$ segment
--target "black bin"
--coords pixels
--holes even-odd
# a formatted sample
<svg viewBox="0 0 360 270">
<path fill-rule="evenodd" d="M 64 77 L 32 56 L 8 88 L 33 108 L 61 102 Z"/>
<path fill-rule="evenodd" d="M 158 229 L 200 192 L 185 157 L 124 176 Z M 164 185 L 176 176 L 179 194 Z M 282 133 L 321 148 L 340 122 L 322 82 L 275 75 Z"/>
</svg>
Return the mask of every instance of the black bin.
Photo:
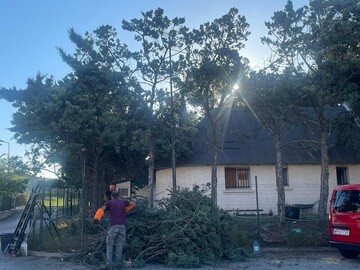
<svg viewBox="0 0 360 270">
<path fill-rule="evenodd" d="M 0 235 L 1 241 L 1 248 L 4 253 L 5 249 L 7 246 L 11 241 L 13 234 L 14 233 L 4 233 L 6 234 L 2 234 Z"/>
<path fill-rule="evenodd" d="M 300 211 L 300 207 L 292 206 L 285 206 L 285 216 L 286 218 L 295 219 L 299 219 Z"/>
</svg>

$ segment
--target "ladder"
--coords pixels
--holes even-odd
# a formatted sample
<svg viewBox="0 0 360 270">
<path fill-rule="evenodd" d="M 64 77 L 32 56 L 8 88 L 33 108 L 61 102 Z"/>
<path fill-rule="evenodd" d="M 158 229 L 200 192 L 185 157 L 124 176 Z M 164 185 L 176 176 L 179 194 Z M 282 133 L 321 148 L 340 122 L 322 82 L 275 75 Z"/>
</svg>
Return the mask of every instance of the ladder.
<svg viewBox="0 0 360 270">
<path fill-rule="evenodd" d="M 42 183 L 38 183 L 34 190 L 32 192 L 29 198 L 24 210 L 18 223 L 14 233 L 10 242 L 7 246 L 4 251 L 4 253 L 12 254 L 18 257 L 19 253 L 21 244 L 24 241 L 26 229 L 27 227 L 35 206 L 37 200 L 37 196 L 39 195 L 42 188 Z"/>
</svg>

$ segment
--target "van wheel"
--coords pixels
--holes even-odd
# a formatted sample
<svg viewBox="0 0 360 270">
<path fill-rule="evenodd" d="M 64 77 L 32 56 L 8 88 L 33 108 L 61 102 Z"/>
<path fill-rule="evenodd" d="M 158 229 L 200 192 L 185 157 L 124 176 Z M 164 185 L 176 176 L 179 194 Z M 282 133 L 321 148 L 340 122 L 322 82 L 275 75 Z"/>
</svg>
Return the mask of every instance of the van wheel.
<svg viewBox="0 0 360 270">
<path fill-rule="evenodd" d="M 356 258 L 359 254 L 359 252 L 358 251 L 350 250 L 339 249 L 340 254 L 344 257 L 347 258 L 351 259 Z"/>
</svg>

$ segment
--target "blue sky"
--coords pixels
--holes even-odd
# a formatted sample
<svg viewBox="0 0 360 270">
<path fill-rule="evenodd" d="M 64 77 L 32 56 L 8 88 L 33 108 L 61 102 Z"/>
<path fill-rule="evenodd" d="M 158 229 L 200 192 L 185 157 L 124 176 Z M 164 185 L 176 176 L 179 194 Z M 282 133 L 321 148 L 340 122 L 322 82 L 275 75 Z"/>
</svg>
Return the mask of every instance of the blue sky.
<svg viewBox="0 0 360 270">
<path fill-rule="evenodd" d="M 232 6 L 238 8 L 240 14 L 245 16 L 247 21 L 250 25 L 251 34 L 242 55 L 248 58 L 252 66 L 261 66 L 263 62 L 269 55 L 269 50 L 260 41 L 260 37 L 266 35 L 265 21 L 269 21 L 274 11 L 283 10 L 287 0 L 108 0 L 104 1 L 86 0 L 63 0 L 59 1 L 43 0 L 20 1 L 12 0 L 0 0 L 0 87 L 8 87 L 25 88 L 27 79 L 31 77 L 35 77 L 38 72 L 54 76 L 56 79 L 60 79 L 71 70 L 62 62 L 56 47 L 60 47 L 70 54 L 75 50 L 68 37 L 67 30 L 72 27 L 79 33 L 83 34 L 87 31 L 91 31 L 102 25 L 109 24 L 117 29 L 121 41 L 131 47 L 135 44 L 131 33 L 126 32 L 121 29 L 121 21 L 141 17 L 141 12 L 155 9 L 161 7 L 169 18 L 180 17 L 185 17 L 187 26 L 194 29 L 203 23 L 211 21 L 227 13 Z M 10 104 L 0 99 L 0 140 L 10 142 L 11 150 L 11 155 L 23 156 L 26 146 L 17 144 L 10 131 L 12 115 L 15 111 Z M 307 4 L 308 0 L 293 0 L 294 6 L 299 7 Z M 0 148 L 0 154 L 7 154 L 7 144 L 2 144 Z"/>
</svg>

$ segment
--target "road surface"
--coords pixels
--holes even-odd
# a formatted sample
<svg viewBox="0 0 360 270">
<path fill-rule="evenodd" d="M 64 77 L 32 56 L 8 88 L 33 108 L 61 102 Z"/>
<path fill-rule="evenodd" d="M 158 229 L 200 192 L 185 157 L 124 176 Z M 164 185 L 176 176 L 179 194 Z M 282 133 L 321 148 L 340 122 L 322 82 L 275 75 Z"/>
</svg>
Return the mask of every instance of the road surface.
<svg viewBox="0 0 360 270">
<path fill-rule="evenodd" d="M 0 234 L 7 233 L 13 233 L 22 214 L 23 208 L 19 208 L 21 209 L 11 210 L 15 213 L 12 214 L 8 217 L 4 219 L 0 220 Z"/>
<path fill-rule="evenodd" d="M 248 258 L 245 262 L 231 263 L 225 263 L 215 266 L 205 266 L 201 268 L 197 268 L 192 270 L 233 270 L 237 269 L 250 270 L 307 270 L 318 269 L 329 270 L 352 269 L 360 269 L 360 259 L 350 260 L 341 258 L 339 254 L 335 251 L 307 252 L 293 252 L 289 253 L 285 252 L 281 252 L 261 254 L 254 258 Z M 89 270 L 86 266 L 79 264 L 67 262 L 63 262 L 60 258 L 36 257 L 32 256 L 24 257 L 12 257 L 1 255 L 0 258 L 0 270 L 21 270 L 25 269 L 48 270 Z M 148 265 L 140 269 L 161 270 L 176 270 L 180 268 L 173 268 L 162 265 Z"/>
</svg>

